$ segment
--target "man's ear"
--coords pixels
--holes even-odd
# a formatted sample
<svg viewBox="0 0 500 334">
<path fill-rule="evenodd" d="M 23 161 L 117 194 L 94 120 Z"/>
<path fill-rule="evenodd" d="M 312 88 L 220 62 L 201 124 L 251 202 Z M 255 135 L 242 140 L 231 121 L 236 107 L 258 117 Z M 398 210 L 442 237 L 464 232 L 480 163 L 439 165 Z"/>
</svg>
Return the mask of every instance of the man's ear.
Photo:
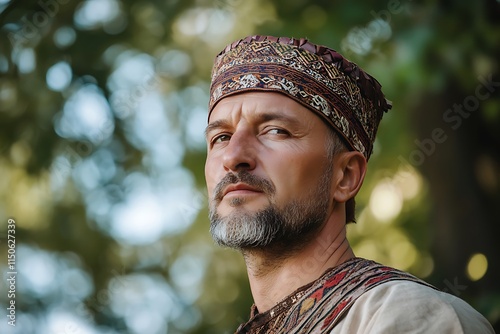
<svg viewBox="0 0 500 334">
<path fill-rule="evenodd" d="M 336 188 L 332 189 L 335 201 L 340 203 L 347 202 L 350 198 L 354 198 L 360 189 L 365 177 L 367 164 L 365 157 L 359 151 L 350 151 L 337 154 L 334 160 L 334 178 L 337 180 L 332 185 Z"/>
</svg>

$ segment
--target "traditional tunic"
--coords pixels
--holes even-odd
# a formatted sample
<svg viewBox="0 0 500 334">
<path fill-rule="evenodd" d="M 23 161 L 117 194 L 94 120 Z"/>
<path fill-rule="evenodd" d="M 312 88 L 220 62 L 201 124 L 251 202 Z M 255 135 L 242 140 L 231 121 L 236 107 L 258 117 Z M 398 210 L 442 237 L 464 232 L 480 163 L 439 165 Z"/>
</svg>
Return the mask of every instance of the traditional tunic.
<svg viewBox="0 0 500 334">
<path fill-rule="evenodd" d="M 239 327 L 236 333 L 267 334 L 280 333 L 329 333 L 333 334 L 348 333 L 459 333 L 477 334 L 494 332 L 487 320 L 469 305 L 459 298 L 439 291 L 425 282 L 407 273 L 360 258 L 355 258 L 328 271 L 317 280 L 297 290 L 271 309 L 259 314 L 254 304 L 250 320 Z"/>
</svg>

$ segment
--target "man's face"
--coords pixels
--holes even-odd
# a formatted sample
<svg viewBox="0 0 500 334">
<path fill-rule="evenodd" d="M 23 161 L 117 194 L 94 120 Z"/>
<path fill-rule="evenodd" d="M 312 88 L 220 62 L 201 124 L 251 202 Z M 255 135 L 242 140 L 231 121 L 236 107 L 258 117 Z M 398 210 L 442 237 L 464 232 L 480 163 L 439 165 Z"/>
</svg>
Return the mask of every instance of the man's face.
<svg viewBox="0 0 500 334">
<path fill-rule="evenodd" d="M 205 173 L 210 201 L 211 232 L 216 242 L 222 245 L 243 249 L 291 245 L 299 246 L 323 225 L 331 209 L 330 191 L 332 170 L 332 163 L 327 154 L 326 144 L 329 128 L 318 116 L 300 104 L 280 93 L 260 92 L 249 92 L 226 97 L 218 103 L 212 112 L 206 134 L 208 149 Z"/>
</svg>

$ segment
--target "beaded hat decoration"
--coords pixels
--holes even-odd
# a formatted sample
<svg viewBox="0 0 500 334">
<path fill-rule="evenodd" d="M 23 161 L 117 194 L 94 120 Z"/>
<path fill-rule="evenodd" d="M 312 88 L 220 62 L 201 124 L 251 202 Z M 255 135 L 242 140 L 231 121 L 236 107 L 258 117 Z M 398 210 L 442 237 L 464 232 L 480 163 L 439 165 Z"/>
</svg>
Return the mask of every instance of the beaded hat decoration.
<svg viewBox="0 0 500 334">
<path fill-rule="evenodd" d="M 217 55 L 212 72 L 212 80 L 210 90 L 209 115 L 218 102 L 225 97 L 247 91 L 273 91 L 282 93 L 300 103 L 327 121 L 345 140 L 351 149 L 361 152 L 367 160 L 371 155 L 378 126 L 383 114 L 392 107 L 391 102 L 385 99 L 378 81 L 334 50 L 324 46 L 314 44 L 305 39 L 254 35 L 233 42 Z"/>
</svg>

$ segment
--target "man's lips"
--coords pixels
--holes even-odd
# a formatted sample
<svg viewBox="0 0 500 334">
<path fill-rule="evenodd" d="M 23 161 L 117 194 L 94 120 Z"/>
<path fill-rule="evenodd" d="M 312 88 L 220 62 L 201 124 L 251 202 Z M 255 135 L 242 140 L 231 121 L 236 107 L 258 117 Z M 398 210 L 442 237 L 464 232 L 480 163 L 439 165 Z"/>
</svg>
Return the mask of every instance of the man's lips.
<svg viewBox="0 0 500 334">
<path fill-rule="evenodd" d="M 243 194 L 247 192 L 261 193 L 262 191 L 256 188 L 255 188 L 243 183 L 238 183 L 236 184 L 232 184 L 226 187 L 223 193 L 223 197 L 227 195 L 232 193 L 237 194 Z"/>
</svg>

